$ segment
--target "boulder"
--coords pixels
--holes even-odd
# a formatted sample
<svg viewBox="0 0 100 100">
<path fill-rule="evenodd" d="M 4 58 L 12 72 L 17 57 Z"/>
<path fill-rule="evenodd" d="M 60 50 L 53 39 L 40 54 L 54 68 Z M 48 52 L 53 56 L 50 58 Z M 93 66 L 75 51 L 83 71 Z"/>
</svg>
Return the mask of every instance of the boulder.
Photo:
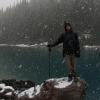
<svg viewBox="0 0 100 100">
<path fill-rule="evenodd" d="M 81 79 L 77 78 L 79 79 L 77 81 L 73 80 L 69 82 L 68 79 L 69 78 L 60 78 L 58 79 L 50 79 L 45 81 L 40 85 L 36 86 L 35 88 L 31 88 L 28 90 L 21 92 L 23 93 L 18 94 L 18 98 L 15 100 L 84 100 L 84 98 L 86 94 L 86 89 L 87 85 L 85 81 Z"/>
</svg>

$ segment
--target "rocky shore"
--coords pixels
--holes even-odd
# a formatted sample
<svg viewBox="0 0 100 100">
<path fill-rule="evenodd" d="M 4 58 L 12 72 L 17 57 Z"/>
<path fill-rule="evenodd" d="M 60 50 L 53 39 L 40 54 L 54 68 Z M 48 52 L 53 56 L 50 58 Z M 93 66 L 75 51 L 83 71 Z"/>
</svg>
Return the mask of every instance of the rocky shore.
<svg viewBox="0 0 100 100">
<path fill-rule="evenodd" d="M 31 81 L 24 81 L 20 80 L 22 81 L 10 80 L 4 80 L 0 81 L 0 100 L 84 100 L 85 94 L 86 96 L 86 91 L 87 85 L 85 81 L 79 78 L 78 77 L 78 81 L 73 80 L 69 82 L 67 77 L 63 77 L 65 78 L 55 78 L 49 79 L 45 81 L 41 84 L 39 85 L 35 85 L 35 83 Z"/>
</svg>

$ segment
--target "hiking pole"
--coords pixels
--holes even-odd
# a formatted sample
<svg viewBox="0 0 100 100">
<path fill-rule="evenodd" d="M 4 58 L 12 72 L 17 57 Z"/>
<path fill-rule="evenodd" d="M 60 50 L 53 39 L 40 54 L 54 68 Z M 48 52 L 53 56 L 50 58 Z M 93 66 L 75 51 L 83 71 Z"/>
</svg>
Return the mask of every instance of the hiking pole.
<svg viewBox="0 0 100 100">
<path fill-rule="evenodd" d="M 51 76 L 51 47 L 48 48 L 49 54 L 49 79 Z"/>
</svg>

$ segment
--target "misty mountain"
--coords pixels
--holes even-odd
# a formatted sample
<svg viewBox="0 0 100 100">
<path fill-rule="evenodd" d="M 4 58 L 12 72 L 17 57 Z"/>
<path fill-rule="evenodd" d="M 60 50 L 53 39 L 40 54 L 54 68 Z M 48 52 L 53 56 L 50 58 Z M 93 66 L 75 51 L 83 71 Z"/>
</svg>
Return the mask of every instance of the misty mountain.
<svg viewBox="0 0 100 100">
<path fill-rule="evenodd" d="M 86 41 L 87 44 L 99 44 L 100 42 L 100 33 L 99 35 L 100 29 L 100 12 L 100 1 L 98 0 L 30 0 L 30 2 L 27 1 L 27 0 L 23 0 L 15 6 L 6 8 L 6 11 L 0 10 L 0 43 L 11 43 L 15 44 L 22 43 L 26 43 L 31 44 L 38 43 L 46 41 L 55 40 L 63 31 L 64 33 L 64 28 L 63 24 L 65 20 L 68 22 L 72 23 L 74 29 L 80 36 L 82 41 Z M 88 34 L 93 37 L 88 38 L 85 38 Z"/>
</svg>

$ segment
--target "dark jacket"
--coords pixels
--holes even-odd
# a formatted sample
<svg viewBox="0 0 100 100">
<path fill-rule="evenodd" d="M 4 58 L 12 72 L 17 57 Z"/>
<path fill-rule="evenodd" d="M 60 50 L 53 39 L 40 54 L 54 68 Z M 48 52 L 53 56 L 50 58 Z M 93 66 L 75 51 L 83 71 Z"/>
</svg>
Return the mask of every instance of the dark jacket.
<svg viewBox="0 0 100 100">
<path fill-rule="evenodd" d="M 53 43 L 52 42 L 51 47 L 53 47 L 61 43 L 63 43 L 63 57 L 65 57 L 67 55 L 73 54 L 77 57 L 80 57 L 80 46 L 78 37 L 77 33 L 71 32 L 70 33 L 66 32 L 62 34 L 61 34 L 57 40 Z"/>
</svg>

